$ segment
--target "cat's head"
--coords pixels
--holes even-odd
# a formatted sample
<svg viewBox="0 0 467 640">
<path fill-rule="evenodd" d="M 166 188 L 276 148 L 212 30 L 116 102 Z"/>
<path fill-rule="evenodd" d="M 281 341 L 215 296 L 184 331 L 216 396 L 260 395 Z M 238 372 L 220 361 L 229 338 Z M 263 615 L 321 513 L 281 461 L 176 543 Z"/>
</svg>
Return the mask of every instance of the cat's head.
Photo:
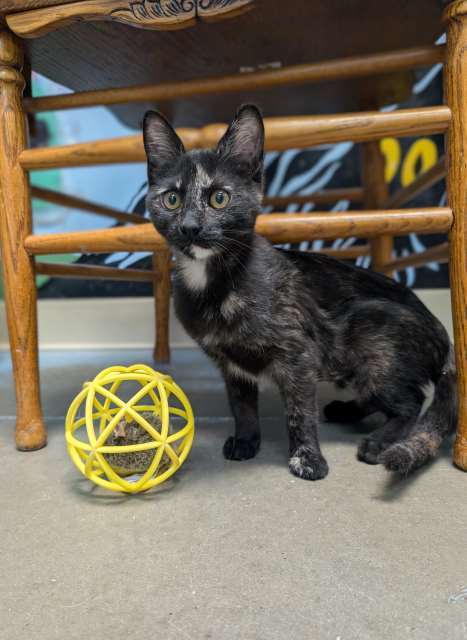
<svg viewBox="0 0 467 640">
<path fill-rule="evenodd" d="M 154 225 L 172 247 L 193 258 L 202 258 L 238 246 L 252 235 L 262 196 L 264 130 L 261 114 L 254 105 L 244 105 L 238 111 L 233 121 L 215 149 L 186 152 L 182 142 L 168 121 L 158 112 L 150 111 L 145 115 L 143 127 L 145 149 L 147 154 L 149 187 L 146 203 Z"/>
</svg>

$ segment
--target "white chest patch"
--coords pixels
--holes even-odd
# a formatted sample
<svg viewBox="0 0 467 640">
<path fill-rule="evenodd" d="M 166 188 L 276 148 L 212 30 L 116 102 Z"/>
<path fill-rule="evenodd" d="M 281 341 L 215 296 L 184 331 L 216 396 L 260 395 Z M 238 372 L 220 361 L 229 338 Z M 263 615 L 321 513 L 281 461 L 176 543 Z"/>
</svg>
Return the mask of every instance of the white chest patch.
<svg viewBox="0 0 467 640">
<path fill-rule="evenodd" d="M 190 250 L 192 254 L 196 260 L 205 260 L 214 254 L 214 252 L 212 249 L 201 247 L 194 245 L 193 245 Z"/>
<path fill-rule="evenodd" d="M 194 291 L 201 291 L 206 287 L 207 281 L 207 259 L 191 259 L 184 256 L 179 258 L 179 273 L 185 284 L 188 288 Z"/>
</svg>

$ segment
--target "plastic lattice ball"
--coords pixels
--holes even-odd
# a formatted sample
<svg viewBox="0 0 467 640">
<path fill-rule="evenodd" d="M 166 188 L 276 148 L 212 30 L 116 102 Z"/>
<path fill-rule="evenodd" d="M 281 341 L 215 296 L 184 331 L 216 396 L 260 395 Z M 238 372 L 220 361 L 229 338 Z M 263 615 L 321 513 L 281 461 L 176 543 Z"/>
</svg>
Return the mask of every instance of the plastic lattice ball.
<svg viewBox="0 0 467 640">
<path fill-rule="evenodd" d="M 179 469 L 190 451 L 194 435 L 194 419 L 191 405 L 181 388 L 167 375 L 162 374 L 145 365 L 136 365 L 128 367 L 116 366 L 105 369 L 90 382 L 85 383 L 82 390 L 71 403 L 65 420 L 65 432 L 68 452 L 75 465 L 88 479 L 101 486 L 111 490 L 132 493 L 144 491 L 165 481 Z"/>
</svg>

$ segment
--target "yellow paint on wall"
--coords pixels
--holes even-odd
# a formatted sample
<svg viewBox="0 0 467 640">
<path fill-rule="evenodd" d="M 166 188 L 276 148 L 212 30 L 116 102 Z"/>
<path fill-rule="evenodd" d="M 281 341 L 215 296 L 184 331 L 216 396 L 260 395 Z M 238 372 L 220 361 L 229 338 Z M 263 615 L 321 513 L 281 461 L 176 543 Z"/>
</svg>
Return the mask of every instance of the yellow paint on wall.
<svg viewBox="0 0 467 640">
<path fill-rule="evenodd" d="M 404 159 L 401 170 L 400 182 L 403 187 L 407 186 L 413 182 L 419 174 L 423 173 L 436 164 L 438 154 L 436 144 L 430 138 L 420 138 L 413 143 L 409 149 Z M 417 164 L 420 168 L 417 172 Z"/>
<path fill-rule="evenodd" d="M 381 140 L 380 143 L 380 148 L 382 153 L 385 158 L 385 179 L 386 183 L 390 183 L 396 175 L 399 168 L 401 157 L 401 149 L 399 141 L 397 139 L 388 137 Z"/>
</svg>

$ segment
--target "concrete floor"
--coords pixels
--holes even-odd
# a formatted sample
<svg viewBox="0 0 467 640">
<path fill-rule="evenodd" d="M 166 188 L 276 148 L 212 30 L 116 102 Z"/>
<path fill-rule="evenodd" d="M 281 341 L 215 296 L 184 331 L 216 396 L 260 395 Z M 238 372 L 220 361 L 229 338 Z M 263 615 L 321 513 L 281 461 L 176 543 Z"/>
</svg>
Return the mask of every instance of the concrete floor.
<svg viewBox="0 0 467 640">
<path fill-rule="evenodd" d="M 282 409 L 274 390 L 265 392 L 262 404 L 264 443 L 258 459 L 241 463 L 223 461 L 220 447 L 232 428 L 220 379 L 209 363 L 195 351 L 176 351 L 171 371 L 191 399 L 198 419 L 195 443 L 189 459 L 173 480 L 156 491 L 133 497 L 109 493 L 91 486 L 68 461 L 63 438 L 63 414 L 82 382 L 110 364 L 148 361 L 148 352 L 48 353 L 41 355 L 44 408 L 50 430 L 49 447 L 34 453 L 17 453 L 13 447 L 14 407 L 8 358 L 0 353 L 0 517 L 0 638 L 45 640 L 86 637 L 143 640 L 153 637 L 168 640 L 288 640 L 293 638 L 342 640 L 467 639 L 467 573 L 467 476 L 451 466 L 448 447 L 435 463 L 406 480 L 395 480 L 380 468 L 367 466 L 355 460 L 356 444 L 366 428 L 322 425 L 322 445 L 332 470 L 327 479 L 314 483 L 294 479 L 287 471 Z"/>
</svg>

